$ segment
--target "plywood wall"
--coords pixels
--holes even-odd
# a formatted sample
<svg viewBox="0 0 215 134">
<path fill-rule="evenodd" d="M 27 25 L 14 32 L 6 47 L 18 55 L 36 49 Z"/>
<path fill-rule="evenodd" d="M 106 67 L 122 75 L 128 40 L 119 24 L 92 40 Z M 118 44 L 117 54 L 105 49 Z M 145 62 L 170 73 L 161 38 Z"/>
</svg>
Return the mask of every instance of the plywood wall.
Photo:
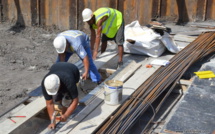
<svg viewBox="0 0 215 134">
<path fill-rule="evenodd" d="M 61 29 L 79 29 L 81 30 L 86 29 L 86 25 L 87 24 L 83 23 L 81 13 L 84 8 L 91 8 L 93 11 L 101 7 L 111 7 L 117 9 L 122 12 L 124 16 L 125 24 L 127 24 L 135 20 L 139 20 L 140 24 L 144 25 L 148 23 L 153 19 L 157 19 L 182 23 L 200 21 L 211 20 L 215 20 L 215 0 L 0 0 L 0 12 L 1 16 L 0 21 L 4 21 L 6 20 L 10 21 L 24 25 L 30 26 L 34 25 L 51 26 L 55 26 Z"/>
</svg>

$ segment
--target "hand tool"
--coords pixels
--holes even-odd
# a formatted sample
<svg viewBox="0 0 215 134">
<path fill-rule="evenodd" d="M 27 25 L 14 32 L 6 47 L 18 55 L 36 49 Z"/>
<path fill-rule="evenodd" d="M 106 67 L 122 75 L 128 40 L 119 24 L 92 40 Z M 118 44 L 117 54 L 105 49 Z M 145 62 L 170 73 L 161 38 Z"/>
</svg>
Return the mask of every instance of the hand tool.
<svg viewBox="0 0 215 134">
<path fill-rule="evenodd" d="M 16 117 L 21 118 L 25 118 L 27 116 L 9 116 L 8 119 L 9 119 L 14 123 L 16 123 L 16 121 L 15 121 L 12 119 L 10 119 Z"/>
</svg>

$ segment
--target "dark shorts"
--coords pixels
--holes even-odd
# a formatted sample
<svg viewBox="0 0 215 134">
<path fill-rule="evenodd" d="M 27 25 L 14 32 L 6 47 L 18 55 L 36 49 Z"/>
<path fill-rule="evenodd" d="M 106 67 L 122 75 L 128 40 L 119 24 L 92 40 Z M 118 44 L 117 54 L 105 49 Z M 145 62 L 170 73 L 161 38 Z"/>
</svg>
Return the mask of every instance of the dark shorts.
<svg viewBox="0 0 215 134">
<path fill-rule="evenodd" d="M 58 93 L 54 96 L 53 97 L 55 102 L 62 101 L 65 95 L 66 94 Z M 71 98 L 67 93 L 66 96 L 67 99 L 71 99 Z"/>
<path fill-rule="evenodd" d="M 104 33 L 102 36 L 102 42 L 105 42 L 109 40 L 114 40 L 117 45 L 123 45 L 124 41 L 124 20 L 123 20 L 121 25 L 116 34 L 114 38 L 108 38 Z"/>
</svg>

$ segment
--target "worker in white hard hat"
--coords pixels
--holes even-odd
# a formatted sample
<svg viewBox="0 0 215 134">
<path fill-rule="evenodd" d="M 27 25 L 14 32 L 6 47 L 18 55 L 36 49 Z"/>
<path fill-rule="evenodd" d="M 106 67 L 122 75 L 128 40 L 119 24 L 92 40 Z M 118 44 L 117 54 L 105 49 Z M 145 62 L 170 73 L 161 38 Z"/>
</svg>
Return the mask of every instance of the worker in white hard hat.
<svg viewBox="0 0 215 134">
<path fill-rule="evenodd" d="M 124 22 L 123 17 L 121 12 L 115 9 L 103 7 L 98 9 L 94 12 L 92 12 L 92 10 L 88 8 L 84 9 L 82 13 L 83 21 L 88 23 L 90 27 L 91 33 L 91 49 L 93 52 L 93 59 L 96 59 L 98 53 L 98 49 L 100 44 L 101 33 L 102 34 L 102 38 L 101 53 L 102 53 L 106 50 L 107 46 L 107 41 L 110 40 L 114 40 L 115 42 L 118 46 L 118 53 L 119 57 L 118 62 L 118 67 L 122 66 L 123 62 L 123 53 L 124 33 Z M 94 31 L 96 30 L 97 32 Z"/>
<path fill-rule="evenodd" d="M 74 64 L 65 62 L 60 62 L 53 64 L 49 71 L 45 76 L 42 81 L 41 85 L 43 94 L 46 101 L 47 110 L 51 121 L 53 118 L 52 116 L 54 112 L 54 104 L 59 103 L 62 107 L 62 114 L 60 120 L 64 122 L 65 121 L 66 121 L 76 108 L 78 104 L 78 92 L 77 88 L 76 83 L 78 83 L 80 78 L 79 70 Z M 54 129 L 56 124 L 55 121 L 50 123 L 49 128 Z M 67 100 L 67 105 L 64 104 L 64 100 Z"/>
<path fill-rule="evenodd" d="M 76 53 L 83 62 L 85 71 L 82 75 L 82 77 L 85 81 L 87 78 L 89 72 L 89 75 L 92 81 L 96 83 L 100 83 L 101 81 L 101 77 L 93 61 L 89 43 L 90 43 L 88 35 L 81 31 L 77 30 L 69 30 L 61 33 L 54 39 L 53 44 L 58 54 L 58 57 L 56 62 L 67 62 L 71 55 L 72 57 L 73 53 Z"/>
</svg>

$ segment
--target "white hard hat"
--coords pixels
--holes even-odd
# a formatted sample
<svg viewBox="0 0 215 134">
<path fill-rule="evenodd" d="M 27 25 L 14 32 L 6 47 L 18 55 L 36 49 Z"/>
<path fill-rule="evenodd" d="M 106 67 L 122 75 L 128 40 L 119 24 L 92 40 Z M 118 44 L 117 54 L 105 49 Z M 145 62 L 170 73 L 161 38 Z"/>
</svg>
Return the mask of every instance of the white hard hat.
<svg viewBox="0 0 215 134">
<path fill-rule="evenodd" d="M 87 8 L 85 8 L 82 12 L 83 21 L 85 22 L 90 20 L 93 16 L 93 13 L 91 9 Z"/>
<path fill-rule="evenodd" d="M 60 85 L 60 81 L 59 77 L 55 74 L 50 74 L 52 75 L 49 75 L 45 78 L 44 83 L 45 88 L 48 94 L 51 95 L 56 95 L 57 91 L 58 92 Z"/>
<path fill-rule="evenodd" d="M 64 53 L 64 52 L 66 48 L 66 38 L 63 36 L 58 36 L 54 39 L 53 44 L 56 49 L 57 53 Z"/>
</svg>

